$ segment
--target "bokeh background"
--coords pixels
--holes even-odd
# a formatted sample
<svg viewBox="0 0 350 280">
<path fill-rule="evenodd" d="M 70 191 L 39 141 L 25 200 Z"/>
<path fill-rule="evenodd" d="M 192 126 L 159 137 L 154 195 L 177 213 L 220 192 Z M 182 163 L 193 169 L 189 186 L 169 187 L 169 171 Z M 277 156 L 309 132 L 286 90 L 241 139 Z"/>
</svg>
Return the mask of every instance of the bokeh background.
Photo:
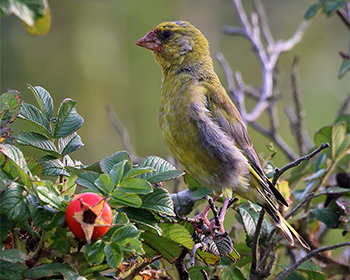
<svg viewBox="0 0 350 280">
<path fill-rule="evenodd" d="M 119 135 L 115 130 L 106 113 L 105 106 L 110 103 L 130 135 L 130 139 L 138 156 L 156 155 L 166 158 L 170 153 L 161 136 L 158 124 L 158 107 L 160 94 L 161 70 L 150 51 L 134 45 L 135 41 L 152 29 L 160 22 L 174 20 L 188 20 L 203 32 L 209 41 L 216 71 L 225 86 L 224 74 L 215 57 L 216 53 L 223 52 L 234 71 L 240 71 L 245 82 L 253 86 L 259 86 L 261 82 L 260 67 L 257 59 L 251 50 L 250 44 L 245 38 L 225 36 L 220 32 L 223 25 L 240 25 L 230 0 L 183 0 L 179 1 L 163 0 L 102 0 L 51 0 L 49 3 L 52 15 L 52 27 L 48 35 L 41 37 L 32 37 L 28 35 L 18 18 L 11 16 L 1 20 L 1 92 L 6 92 L 8 88 L 20 91 L 24 100 L 36 104 L 32 94 L 26 87 L 26 83 L 43 86 L 50 92 L 54 99 L 56 109 L 63 98 L 69 97 L 77 101 L 78 109 L 85 122 L 78 132 L 86 146 L 73 154 L 73 158 L 81 160 L 85 165 L 101 159 L 123 148 Z M 300 57 L 298 72 L 300 89 L 306 114 L 306 128 L 312 138 L 316 130 L 333 122 L 339 107 L 349 91 L 348 75 L 339 81 L 337 76 L 341 61 L 338 50 L 347 50 L 349 42 L 348 31 L 336 15 L 330 18 L 318 13 L 309 23 L 302 41 L 290 52 L 281 56 L 279 67 L 281 74 L 280 79 L 281 99 L 279 103 L 280 133 L 291 146 L 295 146 L 284 111 L 285 106 L 292 105 L 290 86 L 290 68 L 295 54 Z M 282 0 L 278 1 L 266 0 L 264 3 L 274 39 L 289 39 L 303 20 L 303 13 L 315 0 Z M 248 128 L 258 152 L 267 152 L 266 146 L 271 141 L 250 128 Z M 280 153 L 275 159 L 280 166 L 286 163 L 286 158 Z M 14 127 L 15 131 L 25 128 L 24 122 L 18 121 Z M 251 1 L 243 1 L 247 11 L 251 11 L 252 7 Z M 29 154 L 34 154 L 34 149 L 27 149 Z M 248 107 L 254 104 L 249 102 Z"/>
</svg>

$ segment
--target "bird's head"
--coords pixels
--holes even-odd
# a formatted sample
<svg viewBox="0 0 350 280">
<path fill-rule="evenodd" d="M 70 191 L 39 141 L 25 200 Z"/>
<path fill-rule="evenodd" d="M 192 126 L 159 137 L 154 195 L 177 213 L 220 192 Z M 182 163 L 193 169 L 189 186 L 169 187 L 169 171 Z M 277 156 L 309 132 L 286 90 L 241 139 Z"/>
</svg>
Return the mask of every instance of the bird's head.
<svg viewBox="0 0 350 280">
<path fill-rule="evenodd" d="M 182 67 L 193 64 L 208 57 L 209 57 L 209 48 L 207 40 L 199 30 L 188 22 L 184 21 L 177 21 L 175 22 L 165 22 L 160 24 L 135 43 L 137 45 L 152 50 L 157 60 L 163 69 Z"/>
</svg>

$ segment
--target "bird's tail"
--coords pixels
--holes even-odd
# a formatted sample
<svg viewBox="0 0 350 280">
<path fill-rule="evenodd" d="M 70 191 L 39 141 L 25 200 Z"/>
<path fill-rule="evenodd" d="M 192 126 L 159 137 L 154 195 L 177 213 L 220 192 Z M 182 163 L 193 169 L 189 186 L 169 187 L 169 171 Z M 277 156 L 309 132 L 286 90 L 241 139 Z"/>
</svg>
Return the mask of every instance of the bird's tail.
<svg viewBox="0 0 350 280">
<path fill-rule="evenodd" d="M 294 246 L 294 242 L 293 235 L 295 236 L 303 247 L 309 250 L 310 250 L 310 246 L 308 244 L 301 236 L 284 218 L 269 198 L 266 198 L 267 203 L 264 208 L 269 215 L 272 219 L 276 226 L 281 229 L 284 235 L 291 246 Z"/>
</svg>

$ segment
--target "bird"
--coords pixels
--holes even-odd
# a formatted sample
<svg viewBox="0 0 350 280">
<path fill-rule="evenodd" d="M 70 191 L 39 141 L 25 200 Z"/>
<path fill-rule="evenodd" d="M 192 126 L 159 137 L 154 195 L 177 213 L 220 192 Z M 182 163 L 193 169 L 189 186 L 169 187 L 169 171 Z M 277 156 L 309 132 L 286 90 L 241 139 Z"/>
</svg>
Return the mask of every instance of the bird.
<svg viewBox="0 0 350 280">
<path fill-rule="evenodd" d="M 293 227 L 285 220 L 274 202 L 275 199 L 279 204 L 288 206 L 287 202 L 277 189 L 273 186 L 264 173 L 260 160 L 248 134 L 246 127 L 238 110 L 226 92 L 214 70 L 208 42 L 204 35 L 194 26 L 186 21 L 162 22 L 134 44 L 151 50 L 162 69 L 162 78 L 159 117 L 159 122 L 162 135 L 171 152 L 191 176 L 204 186 L 214 191 L 214 202 L 222 194 L 224 199 L 219 217 L 220 227 L 208 220 L 207 215 L 210 210 L 210 205 L 206 206 L 202 213 L 196 216 L 213 230 L 217 229 L 224 233 L 223 223 L 229 201 L 233 193 L 261 206 L 269 215 L 276 226 L 281 229 L 290 245 L 294 246 L 293 234 L 304 248 L 310 249 L 309 245 Z"/>
</svg>

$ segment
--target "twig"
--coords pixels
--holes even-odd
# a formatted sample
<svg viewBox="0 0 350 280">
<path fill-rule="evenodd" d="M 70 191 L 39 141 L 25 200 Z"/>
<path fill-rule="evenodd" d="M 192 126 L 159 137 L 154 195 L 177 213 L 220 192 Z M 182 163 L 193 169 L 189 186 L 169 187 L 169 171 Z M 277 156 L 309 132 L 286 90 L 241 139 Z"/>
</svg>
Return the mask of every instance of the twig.
<svg viewBox="0 0 350 280">
<path fill-rule="evenodd" d="M 291 83 L 292 93 L 295 109 L 295 117 L 294 121 L 291 121 L 291 125 L 293 134 L 296 141 L 299 153 L 299 155 L 305 154 L 307 152 L 308 148 L 304 140 L 304 130 L 303 123 L 304 115 L 305 115 L 302 109 L 302 104 L 300 95 L 297 84 L 297 68 L 299 61 L 299 57 L 295 56 L 292 64 L 291 73 Z"/>
<path fill-rule="evenodd" d="M 209 280 L 209 276 L 208 275 L 204 269 L 201 269 L 200 271 L 202 274 L 204 278 L 204 280 Z"/>
<path fill-rule="evenodd" d="M 346 246 L 350 246 L 350 242 L 345 242 L 337 244 L 323 247 L 314 250 L 309 253 L 294 264 L 292 266 L 285 270 L 276 277 L 275 280 L 281 280 L 288 276 L 291 273 L 296 269 L 303 263 L 314 256 L 324 251 L 333 250 L 337 249 L 337 248 Z"/>
<path fill-rule="evenodd" d="M 283 139 L 278 133 L 273 133 L 273 130 L 275 129 L 269 130 L 268 130 L 261 125 L 260 124 L 259 122 L 255 121 L 253 122 L 251 122 L 252 127 L 269 137 L 281 148 L 288 158 L 290 160 L 294 160 L 298 157 L 296 153 L 293 150 Z"/>
<path fill-rule="evenodd" d="M 350 9 L 350 5 L 348 2 L 347 5 L 348 7 L 345 9 L 343 9 L 342 8 L 336 11 L 337 14 L 345 25 L 350 29 L 350 19 L 348 13 L 347 14 L 346 9 L 349 9 Z"/>
<path fill-rule="evenodd" d="M 122 123 L 116 114 L 111 105 L 111 104 L 108 103 L 105 107 L 108 116 L 112 122 L 116 131 L 120 134 L 124 148 L 129 152 L 134 161 L 140 161 L 141 157 L 140 159 L 137 155 L 136 157 L 135 151 L 130 141 L 129 135 L 127 130 Z"/>
<path fill-rule="evenodd" d="M 330 146 L 329 143 L 322 143 L 319 147 L 312 152 L 306 155 L 301 157 L 286 165 L 280 169 L 276 168 L 272 182 L 273 185 L 275 185 L 278 179 L 283 173 L 289 169 L 298 165 L 303 161 L 305 160 L 309 160 L 314 156 L 320 152 L 324 149 L 329 147 Z"/>
<path fill-rule="evenodd" d="M 349 93 L 342 103 L 338 111 L 337 115 L 339 116 L 345 114 L 345 113 L 347 109 L 350 105 L 350 93 Z"/>
<path fill-rule="evenodd" d="M 141 265 L 137 267 L 132 271 L 130 275 L 123 279 L 126 280 L 131 280 L 135 278 L 135 276 L 150 264 L 162 258 L 162 256 L 155 256 L 157 257 L 153 257 L 149 262 L 149 260 L 145 260 Z"/>
<path fill-rule="evenodd" d="M 252 261 L 250 271 L 250 279 L 258 279 L 254 277 L 259 271 L 257 270 L 258 264 L 258 253 L 259 245 L 258 247 L 259 239 L 260 235 L 265 212 L 264 209 L 261 209 L 258 221 L 257 222 L 255 232 L 254 234 L 251 249 L 252 247 Z"/>
<path fill-rule="evenodd" d="M 262 29 L 262 32 L 268 45 L 269 46 L 273 46 L 275 43 L 268 25 L 268 22 L 266 14 L 263 6 L 260 0 L 254 0 L 254 3 L 255 9 L 259 17 Z"/>
<path fill-rule="evenodd" d="M 187 248 L 183 247 L 181 253 L 177 259 L 175 261 L 175 266 L 179 272 L 180 280 L 190 280 L 189 274 L 185 266 L 184 259 L 188 253 Z"/>
</svg>

